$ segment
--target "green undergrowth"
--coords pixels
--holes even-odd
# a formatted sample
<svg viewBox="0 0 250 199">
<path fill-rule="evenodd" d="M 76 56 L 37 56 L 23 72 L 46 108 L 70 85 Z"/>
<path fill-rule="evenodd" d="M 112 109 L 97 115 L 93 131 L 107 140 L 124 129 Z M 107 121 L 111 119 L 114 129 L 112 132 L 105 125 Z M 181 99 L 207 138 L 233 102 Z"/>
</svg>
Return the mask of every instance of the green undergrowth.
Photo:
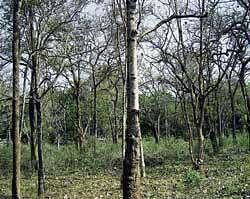
<svg viewBox="0 0 250 199">
<path fill-rule="evenodd" d="M 168 138 L 163 138 L 156 144 L 152 138 L 145 138 L 143 143 L 145 156 L 146 170 L 146 176 L 142 181 L 142 198 L 149 198 L 153 199 L 164 198 L 195 198 L 199 199 L 204 198 L 248 198 L 250 195 L 250 158 L 248 150 L 248 140 L 246 135 L 242 135 L 238 137 L 236 146 L 230 138 L 225 138 L 224 149 L 220 154 L 213 155 L 211 146 L 209 141 L 206 142 L 206 158 L 205 173 L 200 173 L 192 169 L 188 151 L 188 143 L 180 139 Z M 120 186 L 120 178 L 122 166 L 121 158 L 121 144 L 116 145 L 108 141 L 97 141 L 96 144 L 92 138 L 84 144 L 83 150 L 79 151 L 72 145 L 61 146 L 59 151 L 56 146 L 44 144 L 44 159 L 46 178 L 46 193 L 44 198 L 57 199 L 63 198 L 91 199 L 108 198 L 115 199 L 122 198 Z M 22 185 L 22 194 L 23 198 L 36 198 L 37 182 L 36 172 L 32 171 L 30 167 L 30 155 L 28 145 L 22 145 L 22 161 L 21 165 L 22 177 L 21 181 Z M 0 145 L 0 199 L 10 198 L 11 192 L 11 146 Z"/>
</svg>

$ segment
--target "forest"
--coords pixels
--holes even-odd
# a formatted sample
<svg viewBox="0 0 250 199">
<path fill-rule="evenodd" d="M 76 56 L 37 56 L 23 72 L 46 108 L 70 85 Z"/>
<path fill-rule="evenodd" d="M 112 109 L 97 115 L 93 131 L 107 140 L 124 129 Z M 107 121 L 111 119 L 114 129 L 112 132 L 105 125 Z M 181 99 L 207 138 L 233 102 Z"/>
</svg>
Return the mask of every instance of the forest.
<svg viewBox="0 0 250 199">
<path fill-rule="evenodd" d="M 0 199 L 42 198 L 51 199 L 168 199 L 217 199 L 250 199 L 250 21 L 250 0 L 52 0 L 0 0 Z"/>
</svg>

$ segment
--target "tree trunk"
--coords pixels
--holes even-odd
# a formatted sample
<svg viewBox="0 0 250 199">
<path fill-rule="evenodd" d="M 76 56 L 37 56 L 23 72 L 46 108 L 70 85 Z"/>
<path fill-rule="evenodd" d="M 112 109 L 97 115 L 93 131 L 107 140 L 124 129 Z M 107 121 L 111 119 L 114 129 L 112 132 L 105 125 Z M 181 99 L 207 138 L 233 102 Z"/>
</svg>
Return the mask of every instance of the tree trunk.
<svg viewBox="0 0 250 199">
<path fill-rule="evenodd" d="M 37 169 L 37 165 L 36 150 L 35 138 L 36 132 L 36 124 L 35 107 L 35 103 L 34 99 L 30 98 L 29 105 L 29 110 L 30 126 L 30 150 L 31 160 L 31 164 L 32 168 L 33 168 Z"/>
<path fill-rule="evenodd" d="M 248 94 L 245 82 L 244 76 L 245 72 L 244 73 L 245 69 L 246 68 L 243 68 L 241 72 L 240 79 L 241 92 L 244 99 L 247 112 L 247 126 L 249 147 L 249 152 L 250 150 L 250 98 Z M 244 67 L 245 67 L 246 66 L 241 66 Z"/>
<path fill-rule="evenodd" d="M 32 95 L 29 101 L 29 113 L 30 129 L 30 144 L 31 160 L 31 164 L 32 168 L 38 169 L 37 168 L 37 164 L 36 149 L 35 139 L 36 131 L 36 125 L 35 106 L 35 100 Z"/>
<path fill-rule="evenodd" d="M 205 156 L 204 149 L 204 137 L 203 132 L 202 125 L 201 125 L 197 127 L 198 137 L 198 146 L 199 150 L 198 155 L 196 159 L 196 166 L 195 168 L 201 171 L 203 171 L 204 159 L 204 154 Z"/>
<path fill-rule="evenodd" d="M 97 139 L 98 134 L 97 133 L 97 90 L 96 85 L 94 85 L 93 96 L 93 122 L 92 133 Z"/>
<path fill-rule="evenodd" d="M 12 102 L 12 131 L 13 153 L 13 167 L 12 188 L 12 197 L 13 199 L 17 199 L 21 198 L 20 193 L 20 166 L 21 152 L 19 128 L 19 72 L 20 50 L 20 13 L 21 1 L 19 0 L 14 0 L 13 3 L 13 30 L 12 51 L 13 70 L 12 83 L 13 87 Z"/>
<path fill-rule="evenodd" d="M 222 130 L 222 120 L 221 113 L 222 115 L 221 110 L 221 105 L 218 98 L 217 93 L 216 95 L 216 102 L 217 100 L 216 104 L 217 120 L 217 133 L 219 142 L 219 146 L 220 150 L 223 150 L 224 140 L 224 134 Z"/>
<path fill-rule="evenodd" d="M 31 162 L 31 167 L 37 169 L 37 165 L 36 148 L 36 132 L 37 134 L 36 127 L 37 123 L 36 114 L 36 103 L 35 88 L 37 84 L 37 57 L 36 53 L 33 53 L 33 52 L 35 49 L 35 44 L 34 40 L 35 40 L 34 36 L 33 19 L 33 14 L 32 7 L 30 4 L 29 11 L 29 15 L 30 35 L 30 47 L 32 52 L 31 58 L 31 77 L 30 90 L 29 109 L 30 132 L 30 144 Z"/>
<path fill-rule="evenodd" d="M 228 88 L 230 100 L 231 110 L 231 127 L 232 131 L 233 143 L 235 144 L 237 143 L 236 136 L 236 124 L 235 107 L 235 95 L 237 88 L 238 83 L 233 90 L 232 88 L 231 81 L 232 81 L 231 78 L 231 72 L 228 78 L 227 76 L 228 80 Z"/>
<path fill-rule="evenodd" d="M 116 86 L 115 91 L 116 89 L 115 98 L 115 99 L 113 103 L 113 105 L 114 111 L 113 109 L 114 117 L 114 132 L 113 143 L 117 144 L 118 142 L 118 131 L 117 116 L 117 109 L 118 93 L 118 89 Z"/>
<path fill-rule="evenodd" d="M 248 137 L 248 146 L 249 144 L 248 148 L 250 152 L 250 96 L 249 98 L 248 93 L 246 99 L 247 97 L 246 101 L 247 99 L 247 108 L 248 112 L 247 123 Z"/>
<path fill-rule="evenodd" d="M 28 70 L 28 66 L 25 67 L 23 82 L 22 100 L 22 103 L 20 116 L 19 131 L 20 137 L 22 137 L 21 134 L 22 136 L 22 131 L 24 123 L 25 108 L 26 100 L 25 92 L 26 88 L 26 83 Z"/>
<path fill-rule="evenodd" d="M 181 100 L 182 109 L 184 113 L 184 119 L 185 119 L 188 131 L 189 147 L 189 152 L 191 160 L 194 165 L 195 161 L 195 160 L 193 152 L 193 133 L 192 128 L 189 117 L 186 107 L 186 98 L 185 100 L 184 96 L 179 97 L 183 100 Z"/>
<path fill-rule="evenodd" d="M 123 83 L 123 118 L 122 122 L 123 120 L 122 131 L 122 159 L 123 161 L 125 157 L 126 141 L 126 124 L 127 114 L 126 109 L 127 111 L 126 100 L 126 81 L 127 75 L 124 75 L 126 76 L 122 78 L 124 78 Z M 126 71 L 127 71 L 125 68 L 125 74 L 126 74 Z"/>
<path fill-rule="evenodd" d="M 37 115 L 37 129 L 38 147 L 38 195 L 41 196 L 44 194 L 45 190 L 45 185 L 44 172 L 43 159 L 43 155 L 42 138 L 42 120 L 41 103 L 41 99 L 37 99 L 36 103 Z"/>
<path fill-rule="evenodd" d="M 231 115 L 232 123 L 231 122 L 232 126 L 232 131 L 233 141 L 234 143 L 238 142 L 236 140 L 236 122 L 235 109 L 234 96 L 230 96 L 231 108 L 231 113 L 232 111 Z"/>
<path fill-rule="evenodd" d="M 158 141 L 159 143 L 160 133 L 160 119 L 161 117 L 159 113 L 157 120 L 157 133 Z"/>
<path fill-rule="evenodd" d="M 159 137 L 158 130 L 157 126 L 154 125 L 153 130 L 153 134 L 155 141 L 155 143 L 159 143 Z"/>
<path fill-rule="evenodd" d="M 139 104 L 138 77 L 137 54 L 137 34 L 136 11 L 136 6 L 137 0 L 126 0 L 127 26 L 127 117 L 126 140 L 126 147 L 124 163 L 123 168 L 123 199 L 139 199 L 140 197 L 140 146 L 141 138 L 140 134 L 139 111 Z"/>
<path fill-rule="evenodd" d="M 60 148 L 60 134 L 61 133 L 57 132 L 57 138 L 56 136 L 57 146 L 58 151 Z"/>
<path fill-rule="evenodd" d="M 203 96 L 198 96 L 196 99 L 196 103 L 194 100 L 194 95 L 192 98 L 193 113 L 195 124 L 198 140 L 198 153 L 197 151 L 195 155 L 194 153 L 194 161 L 193 163 L 194 169 L 199 170 L 202 172 L 203 172 L 204 159 L 205 154 L 204 147 L 204 141 L 203 128 L 204 120 L 205 102 L 205 97 Z M 191 90 L 191 96 L 193 95 L 192 88 Z"/>
<path fill-rule="evenodd" d="M 218 145 L 218 144 L 215 131 L 213 130 L 214 129 L 210 130 L 210 138 L 213 150 L 214 155 L 215 155 L 219 152 Z"/>
<path fill-rule="evenodd" d="M 80 106 L 80 84 L 79 86 L 80 81 L 81 80 L 79 80 L 76 85 L 75 97 L 76 103 L 76 118 L 77 122 L 76 127 L 76 131 L 77 135 L 75 135 L 76 137 L 76 141 L 77 149 L 80 150 L 82 149 L 83 141 L 83 131 L 81 123 L 81 118 L 80 111 L 81 113 Z"/>
<path fill-rule="evenodd" d="M 219 151 L 217 139 L 215 127 L 215 123 L 212 117 L 213 117 L 211 111 L 210 112 L 207 108 L 205 111 L 205 116 L 204 120 L 205 126 L 204 124 L 206 131 L 210 132 L 209 133 L 209 137 L 212 145 L 213 153 L 215 156 Z M 210 102 L 210 100 L 208 96 L 208 101 L 207 105 L 209 108 Z"/>
<path fill-rule="evenodd" d="M 140 171 L 141 177 L 145 177 L 146 176 L 145 165 L 144 155 L 143 146 L 142 138 L 141 131 L 140 132 Z"/>
</svg>

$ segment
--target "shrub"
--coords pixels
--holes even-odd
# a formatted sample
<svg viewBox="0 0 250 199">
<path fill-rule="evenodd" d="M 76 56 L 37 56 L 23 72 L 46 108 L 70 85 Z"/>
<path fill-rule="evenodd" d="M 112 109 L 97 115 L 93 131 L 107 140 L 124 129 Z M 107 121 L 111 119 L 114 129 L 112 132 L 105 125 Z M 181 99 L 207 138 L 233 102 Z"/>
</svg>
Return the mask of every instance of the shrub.
<svg viewBox="0 0 250 199">
<path fill-rule="evenodd" d="M 185 174 L 184 177 L 184 183 L 187 185 L 191 185 L 198 186 L 200 183 L 202 179 L 202 175 L 197 171 L 192 169 L 188 169 Z"/>
</svg>

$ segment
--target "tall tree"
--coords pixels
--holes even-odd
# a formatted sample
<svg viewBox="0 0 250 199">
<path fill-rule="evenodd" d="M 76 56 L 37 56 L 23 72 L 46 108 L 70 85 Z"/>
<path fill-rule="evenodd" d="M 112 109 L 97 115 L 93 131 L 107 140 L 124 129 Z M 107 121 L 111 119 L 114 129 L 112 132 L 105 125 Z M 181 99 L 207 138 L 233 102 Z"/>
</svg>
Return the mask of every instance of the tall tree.
<svg viewBox="0 0 250 199">
<path fill-rule="evenodd" d="M 13 3 L 13 31 L 12 50 L 13 72 L 13 86 L 12 107 L 12 130 L 13 152 L 13 168 L 12 189 L 12 197 L 13 199 L 17 199 L 21 198 L 20 193 L 20 167 L 21 151 L 20 144 L 19 123 L 19 73 L 20 51 L 20 16 L 21 0 L 14 0 Z"/>
<path fill-rule="evenodd" d="M 126 146 L 125 157 L 123 163 L 123 199 L 140 199 L 140 174 L 139 170 L 140 162 L 140 146 L 141 138 L 140 133 L 139 110 L 139 102 L 138 79 L 137 52 L 137 33 L 138 35 L 136 16 L 137 18 L 137 0 L 126 0 L 126 11 L 127 33 L 127 116 L 126 139 Z"/>
</svg>

